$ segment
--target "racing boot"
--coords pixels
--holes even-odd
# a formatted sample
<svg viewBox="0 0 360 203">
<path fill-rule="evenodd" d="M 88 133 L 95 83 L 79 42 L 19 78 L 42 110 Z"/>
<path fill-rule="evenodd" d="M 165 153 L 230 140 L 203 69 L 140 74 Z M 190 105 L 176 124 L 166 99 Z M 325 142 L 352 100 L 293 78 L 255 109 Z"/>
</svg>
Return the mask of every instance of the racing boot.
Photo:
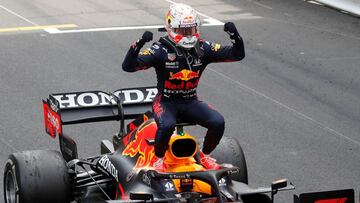
<svg viewBox="0 0 360 203">
<path fill-rule="evenodd" d="M 203 165 L 206 169 L 213 170 L 217 170 L 221 168 L 221 166 L 216 163 L 216 160 L 209 155 L 204 154 L 202 151 L 200 151 L 199 156 L 200 161 L 201 165 Z"/>
<path fill-rule="evenodd" d="M 154 156 L 151 161 L 150 163 L 150 167 L 159 172 L 165 172 L 166 170 L 166 169 L 163 158 L 160 158 L 155 155 Z"/>
</svg>

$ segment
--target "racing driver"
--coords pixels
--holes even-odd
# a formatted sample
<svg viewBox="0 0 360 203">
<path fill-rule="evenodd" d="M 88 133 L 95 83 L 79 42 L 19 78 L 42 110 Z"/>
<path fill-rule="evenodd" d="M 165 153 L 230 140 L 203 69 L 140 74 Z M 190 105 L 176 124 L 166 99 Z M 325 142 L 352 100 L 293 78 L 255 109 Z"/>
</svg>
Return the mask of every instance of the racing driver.
<svg viewBox="0 0 360 203">
<path fill-rule="evenodd" d="M 245 54 L 243 41 L 236 28 L 233 22 L 226 22 L 224 26 L 224 31 L 230 35 L 232 45 L 227 46 L 202 40 L 199 32 L 200 20 L 196 11 L 191 7 L 184 4 L 176 3 L 171 5 L 166 14 L 165 21 L 165 27 L 167 34 L 151 45 L 151 47 L 139 52 L 146 42 L 150 42 L 154 35 L 149 31 L 145 31 L 141 38 L 134 43 L 128 51 L 122 65 L 123 70 L 129 72 L 133 72 L 154 67 L 157 78 L 157 85 L 158 93 L 154 99 L 152 106 L 156 123 L 158 127 L 155 138 L 155 155 L 150 164 L 155 170 L 162 171 L 166 171 L 166 165 L 163 159 L 170 139 L 175 129 L 177 119 L 192 123 L 196 123 L 208 129 L 204 140 L 203 147 L 199 154 L 199 162 L 207 169 L 219 169 L 220 167 L 210 155 L 210 154 L 216 147 L 223 135 L 225 126 L 225 122 L 223 116 L 210 106 L 204 102 L 199 100 L 196 91 L 201 76 L 205 68 L 209 63 L 220 62 L 238 61 L 243 59 Z"/>
</svg>

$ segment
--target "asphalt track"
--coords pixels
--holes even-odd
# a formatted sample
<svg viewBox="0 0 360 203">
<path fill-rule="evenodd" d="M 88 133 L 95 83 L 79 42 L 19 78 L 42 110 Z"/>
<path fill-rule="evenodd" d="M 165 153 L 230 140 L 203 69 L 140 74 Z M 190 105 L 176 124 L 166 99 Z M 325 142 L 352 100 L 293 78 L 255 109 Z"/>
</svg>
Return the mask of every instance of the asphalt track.
<svg viewBox="0 0 360 203">
<path fill-rule="evenodd" d="M 356 191 L 357 201 L 360 188 L 360 81 L 360 19 L 329 8 L 297 0 L 283 0 L 260 1 L 250 0 L 230 1 L 208 0 L 186 1 L 202 13 L 205 26 L 200 29 L 202 37 L 211 41 L 231 43 L 219 24 L 228 21 L 234 21 L 246 43 L 246 57 L 241 63 L 211 64 L 203 76 L 198 90 L 201 99 L 209 102 L 226 117 L 226 135 L 236 136 L 242 144 L 248 163 L 250 186 L 266 186 L 275 179 L 288 178 L 296 187 L 295 191 L 280 193 L 277 197 L 278 202 L 292 202 L 292 195 L 306 192 L 352 188 Z M 17 151 L 37 149 L 58 149 L 58 141 L 47 136 L 44 131 L 41 99 L 53 92 L 64 92 L 88 90 L 99 90 L 110 91 L 125 87 L 146 86 L 155 84 L 154 70 L 149 70 L 132 74 L 121 71 L 122 60 L 130 44 L 140 36 L 147 25 L 157 39 L 160 35 L 154 28 L 162 24 L 164 12 L 171 2 L 165 0 L 145 1 L 135 0 L 77 1 L 65 0 L 60 2 L 44 0 L 33 1 L 17 0 L 0 0 L 0 162 L 4 164 L 8 155 Z M 99 153 L 100 140 L 109 138 L 116 132 L 118 123 L 112 122 L 69 126 L 64 129 L 78 142 L 80 156 L 90 156 Z M 190 128 L 191 133 L 202 136 L 204 129 Z"/>
</svg>

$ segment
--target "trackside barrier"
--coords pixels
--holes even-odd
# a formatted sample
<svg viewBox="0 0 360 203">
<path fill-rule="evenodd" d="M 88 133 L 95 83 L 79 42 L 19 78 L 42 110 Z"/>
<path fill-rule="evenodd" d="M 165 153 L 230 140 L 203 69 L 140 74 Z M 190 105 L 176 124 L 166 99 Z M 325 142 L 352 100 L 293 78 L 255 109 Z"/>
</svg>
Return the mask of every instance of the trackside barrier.
<svg viewBox="0 0 360 203">
<path fill-rule="evenodd" d="M 335 8 L 341 10 L 351 13 L 355 15 L 360 16 L 360 0 L 315 0 L 315 1 Z"/>
</svg>

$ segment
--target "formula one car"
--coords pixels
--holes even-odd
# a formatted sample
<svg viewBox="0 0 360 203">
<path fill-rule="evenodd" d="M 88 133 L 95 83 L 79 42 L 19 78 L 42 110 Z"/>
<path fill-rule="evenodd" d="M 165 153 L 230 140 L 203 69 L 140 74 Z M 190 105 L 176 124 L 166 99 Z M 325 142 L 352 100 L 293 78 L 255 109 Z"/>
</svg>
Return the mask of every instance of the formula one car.
<svg viewBox="0 0 360 203">
<path fill-rule="evenodd" d="M 148 166 L 154 155 L 154 138 L 157 127 L 149 110 L 153 99 L 157 93 L 157 89 L 153 87 L 143 87 L 143 88 L 121 89 L 112 93 L 97 91 L 78 92 L 59 94 L 51 94 L 43 103 L 45 126 L 46 131 L 52 138 L 59 137 L 61 152 L 44 150 L 28 151 L 11 154 L 5 165 L 4 176 L 4 194 L 6 203 L 27 203 L 34 202 L 38 203 L 101 202 L 115 203 L 128 202 L 229 202 L 262 203 L 273 202 L 274 196 L 278 191 L 294 189 L 293 185 L 288 186 L 286 179 L 273 182 L 270 187 L 252 188 L 248 186 L 247 168 L 243 152 L 236 138 L 225 136 L 213 154 L 219 163 L 223 163 L 220 170 L 207 170 L 198 162 L 198 153 L 199 145 L 196 138 L 187 133 L 183 128 L 192 123 L 185 123 L 180 119 L 170 142 L 164 159 L 168 167 L 166 172 L 158 172 Z M 101 155 L 85 158 L 78 158 L 76 142 L 63 132 L 63 125 L 112 120 L 120 121 L 120 129 L 118 134 L 113 137 L 113 141 L 105 140 L 101 141 Z M 127 126 L 125 131 L 125 120 L 133 119 Z"/>
</svg>

